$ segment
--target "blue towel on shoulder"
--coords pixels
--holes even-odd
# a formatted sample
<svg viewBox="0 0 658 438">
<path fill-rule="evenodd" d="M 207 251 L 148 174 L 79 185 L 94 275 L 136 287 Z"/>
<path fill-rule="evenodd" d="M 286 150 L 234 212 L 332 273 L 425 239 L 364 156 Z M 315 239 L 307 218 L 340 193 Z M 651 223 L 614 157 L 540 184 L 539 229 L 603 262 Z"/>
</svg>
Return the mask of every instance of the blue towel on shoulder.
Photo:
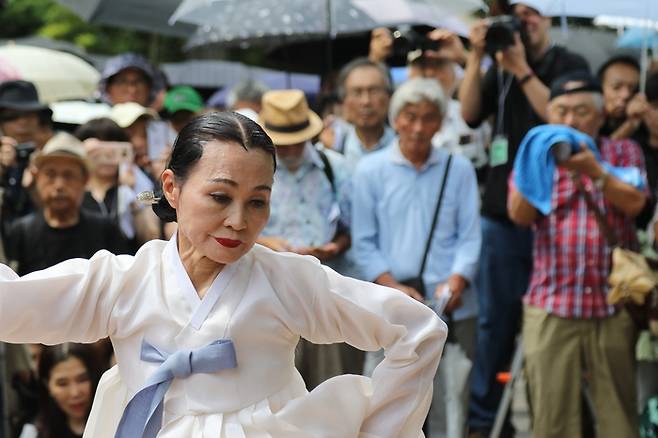
<svg viewBox="0 0 658 438">
<path fill-rule="evenodd" d="M 609 173 L 622 181 L 640 189 L 644 189 L 644 179 L 639 169 L 635 167 L 615 167 L 602 160 L 598 149 L 593 139 L 589 136 L 568 126 L 560 125 L 541 125 L 530 130 L 522 140 L 514 162 L 514 183 L 518 191 L 535 207 L 545 215 L 551 212 L 551 200 L 556 160 L 550 148 L 559 143 L 566 143 L 571 145 L 573 154 L 577 153 L 583 144 L 587 145 L 594 153 L 597 159 Z"/>
</svg>

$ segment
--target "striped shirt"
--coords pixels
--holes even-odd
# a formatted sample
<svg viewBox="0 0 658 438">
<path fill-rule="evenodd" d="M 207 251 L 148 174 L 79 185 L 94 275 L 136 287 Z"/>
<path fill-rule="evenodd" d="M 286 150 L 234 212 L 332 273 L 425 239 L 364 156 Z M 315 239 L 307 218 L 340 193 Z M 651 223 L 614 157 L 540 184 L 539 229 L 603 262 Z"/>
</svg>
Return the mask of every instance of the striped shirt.
<svg viewBox="0 0 658 438">
<path fill-rule="evenodd" d="M 534 224 L 533 272 L 529 288 L 524 300 L 525 304 L 541 308 L 554 315 L 566 318 L 602 318 L 615 314 L 615 307 L 605 303 L 608 290 L 607 279 L 611 269 L 611 251 L 593 213 L 589 211 L 585 198 L 578 190 L 568 171 L 557 166 L 552 195 L 552 211 L 550 215 L 540 217 Z M 605 200 L 601 191 L 595 188 L 590 178 L 581 176 L 583 184 L 601 210 L 605 211 L 608 224 L 615 233 L 621 246 L 632 249 L 638 248 L 635 232 L 634 219 L 626 216 Z M 629 140 L 613 141 L 604 138 L 599 143 L 602 159 L 615 166 L 626 167 L 631 166 L 638 167 L 645 173 L 644 161 L 641 150 L 635 143 Z"/>
</svg>

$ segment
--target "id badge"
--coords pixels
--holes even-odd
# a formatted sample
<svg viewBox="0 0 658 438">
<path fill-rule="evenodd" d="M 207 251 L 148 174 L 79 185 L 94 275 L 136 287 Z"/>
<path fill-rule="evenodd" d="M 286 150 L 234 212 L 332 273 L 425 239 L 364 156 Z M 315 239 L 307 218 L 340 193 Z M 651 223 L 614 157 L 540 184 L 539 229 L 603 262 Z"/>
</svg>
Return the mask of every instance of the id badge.
<svg viewBox="0 0 658 438">
<path fill-rule="evenodd" d="M 490 147 L 490 166 L 494 167 L 506 164 L 508 162 L 509 152 L 509 146 L 507 137 L 501 135 L 497 135 L 493 140 Z"/>
</svg>

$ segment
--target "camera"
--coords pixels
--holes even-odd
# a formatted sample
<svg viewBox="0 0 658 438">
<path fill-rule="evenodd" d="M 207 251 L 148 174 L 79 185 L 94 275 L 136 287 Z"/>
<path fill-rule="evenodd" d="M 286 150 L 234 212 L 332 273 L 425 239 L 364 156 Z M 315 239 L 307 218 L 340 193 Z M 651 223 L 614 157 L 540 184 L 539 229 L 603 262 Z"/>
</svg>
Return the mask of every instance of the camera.
<svg viewBox="0 0 658 438">
<path fill-rule="evenodd" d="M 25 168 L 29 162 L 30 157 L 36 149 L 35 143 L 29 142 L 27 143 L 20 143 L 15 146 L 16 156 L 17 163 Z"/>
<path fill-rule="evenodd" d="M 485 37 L 485 50 L 490 56 L 495 57 L 495 53 L 503 50 L 515 44 L 515 33 L 522 31 L 521 21 L 517 17 L 510 15 L 501 15 L 489 19 L 490 24 Z"/>
<path fill-rule="evenodd" d="M 410 52 L 417 50 L 425 51 L 426 50 L 439 51 L 442 42 L 430 39 L 424 34 L 422 34 L 410 27 L 400 27 L 393 32 L 393 53 L 400 55 L 405 56 Z"/>
<path fill-rule="evenodd" d="M 551 147 L 551 151 L 555 158 L 558 163 L 568 160 L 572 154 L 572 147 L 570 143 L 560 142 L 555 144 Z"/>
</svg>

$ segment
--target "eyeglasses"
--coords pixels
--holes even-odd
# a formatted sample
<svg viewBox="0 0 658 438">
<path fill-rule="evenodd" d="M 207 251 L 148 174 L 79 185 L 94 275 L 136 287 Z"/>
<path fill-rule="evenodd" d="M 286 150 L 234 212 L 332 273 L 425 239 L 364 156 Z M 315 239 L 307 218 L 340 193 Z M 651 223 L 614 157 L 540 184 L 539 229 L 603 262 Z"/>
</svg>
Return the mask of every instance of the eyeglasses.
<svg viewBox="0 0 658 438">
<path fill-rule="evenodd" d="M 384 87 L 365 87 L 363 88 L 352 88 L 346 89 L 346 97 L 351 98 L 358 99 L 362 97 L 367 96 L 371 98 L 379 98 L 388 95 L 388 90 Z"/>
</svg>

